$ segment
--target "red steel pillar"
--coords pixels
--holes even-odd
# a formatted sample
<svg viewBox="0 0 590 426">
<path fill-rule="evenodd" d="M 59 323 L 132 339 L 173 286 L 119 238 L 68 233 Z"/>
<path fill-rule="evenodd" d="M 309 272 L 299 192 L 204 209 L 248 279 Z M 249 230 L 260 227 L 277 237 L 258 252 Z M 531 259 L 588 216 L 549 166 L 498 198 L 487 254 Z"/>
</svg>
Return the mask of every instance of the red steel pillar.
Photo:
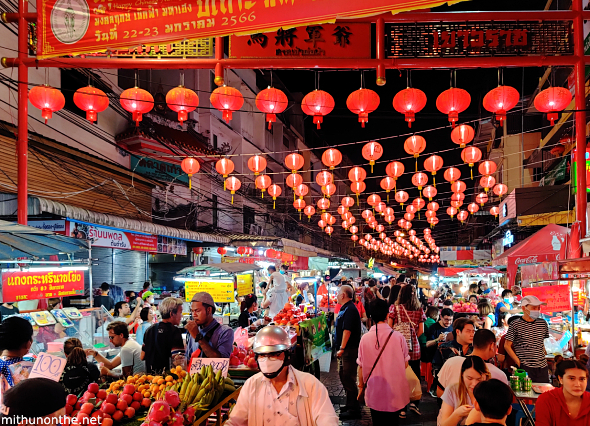
<svg viewBox="0 0 590 426">
<path fill-rule="evenodd" d="M 376 84 L 379 86 L 384 86 L 386 83 L 386 79 L 384 59 L 385 54 L 384 39 L 385 41 L 384 32 L 384 19 L 381 17 L 379 17 L 376 22 L 376 57 L 379 62 L 376 69 Z"/>
<path fill-rule="evenodd" d="M 18 56 L 20 60 L 18 67 L 18 115 L 17 157 L 18 180 L 17 191 L 17 214 L 18 224 L 27 225 L 28 208 L 28 144 L 28 68 L 24 61 L 28 56 L 28 24 L 26 18 L 28 11 L 28 0 L 19 0 L 18 23 Z"/>
<path fill-rule="evenodd" d="M 586 116 L 585 109 L 586 105 L 585 86 L 584 38 L 583 29 L 583 17 L 582 13 L 583 9 L 582 0 L 573 0 L 572 9 L 576 14 L 573 24 L 574 32 L 574 52 L 577 58 L 575 66 L 575 104 L 576 114 L 575 118 L 576 152 L 577 181 L 576 206 L 576 219 L 579 223 L 580 227 L 580 234 L 583 239 L 586 235 L 586 213 L 587 209 L 586 180 Z M 572 241 L 572 247 L 579 247 L 579 241 Z"/>
<path fill-rule="evenodd" d="M 223 61 L 224 57 L 224 41 L 223 37 L 215 37 L 215 57 L 216 61 L 215 68 L 215 76 L 214 81 L 216 85 L 221 86 L 225 83 L 224 80 L 224 70 L 223 66 L 221 62 Z"/>
</svg>

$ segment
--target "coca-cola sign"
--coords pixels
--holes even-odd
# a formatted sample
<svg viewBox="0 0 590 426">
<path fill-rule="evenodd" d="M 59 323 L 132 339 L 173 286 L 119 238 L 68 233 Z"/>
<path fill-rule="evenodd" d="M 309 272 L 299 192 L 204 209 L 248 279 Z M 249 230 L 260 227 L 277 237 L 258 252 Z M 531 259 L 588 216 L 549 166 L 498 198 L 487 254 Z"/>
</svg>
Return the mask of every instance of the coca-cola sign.
<svg viewBox="0 0 590 426">
<path fill-rule="evenodd" d="M 538 263 L 538 255 L 532 255 L 524 258 L 520 258 L 520 257 L 515 259 L 515 263 L 516 265 L 523 264 L 527 264 Z"/>
</svg>

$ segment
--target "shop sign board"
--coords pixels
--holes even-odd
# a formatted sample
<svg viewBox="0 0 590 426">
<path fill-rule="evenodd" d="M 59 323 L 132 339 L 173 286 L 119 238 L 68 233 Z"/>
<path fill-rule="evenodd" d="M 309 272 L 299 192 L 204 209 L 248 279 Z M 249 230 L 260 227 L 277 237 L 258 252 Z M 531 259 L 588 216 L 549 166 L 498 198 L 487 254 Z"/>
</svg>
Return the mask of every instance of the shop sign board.
<svg viewBox="0 0 590 426">
<path fill-rule="evenodd" d="M 157 252 L 160 253 L 179 255 L 187 256 L 187 248 L 186 241 L 170 237 L 158 235 L 157 238 Z"/>
<path fill-rule="evenodd" d="M 237 286 L 238 296 L 245 296 L 254 293 L 253 288 L 253 278 L 252 274 L 241 274 L 237 276 Z"/>
<path fill-rule="evenodd" d="M 165 182 L 171 182 L 173 181 L 186 184 L 188 185 L 189 181 L 188 175 L 184 173 L 179 165 L 169 163 L 149 158 L 139 158 L 134 155 L 131 158 L 130 168 L 132 171 L 144 176 Z"/>
<path fill-rule="evenodd" d="M 223 377 L 227 377 L 228 373 L 229 365 L 229 358 L 200 358 L 194 357 L 191 361 L 189 373 L 192 374 L 200 373 L 199 372 L 203 366 L 211 366 L 214 372 L 221 370 Z"/>
<path fill-rule="evenodd" d="M 509 246 L 514 243 L 514 237 L 510 230 L 507 230 L 504 236 L 502 241 L 504 246 Z"/>
<path fill-rule="evenodd" d="M 521 282 L 524 287 L 531 285 L 536 282 L 551 280 L 558 280 L 558 271 L 559 269 L 556 261 L 552 262 L 545 262 L 533 264 L 521 264 Z"/>
<path fill-rule="evenodd" d="M 571 23 L 562 21 L 501 22 L 477 21 L 447 23 L 443 22 L 423 22 L 391 23 L 385 24 L 386 44 L 386 56 L 390 58 L 411 57 L 441 57 L 541 55 L 547 56 L 560 55 L 573 55 L 573 45 L 571 41 Z"/>
<path fill-rule="evenodd" d="M 234 280 L 218 280 L 211 278 L 200 279 L 196 278 L 192 281 L 185 281 L 185 293 L 186 301 L 190 302 L 195 293 L 200 292 L 206 292 L 211 295 L 215 303 L 232 303 L 235 301 L 234 294 Z"/>
<path fill-rule="evenodd" d="M 75 222 L 70 222 L 69 231 L 71 237 L 89 240 L 94 247 L 105 247 L 110 248 L 153 252 L 157 252 L 158 246 L 158 237 L 153 235 L 139 234 L 108 228 L 92 225 Z"/>
<path fill-rule="evenodd" d="M 35 228 L 53 232 L 62 234 L 66 234 L 66 220 L 29 220 L 27 225 Z"/>
<path fill-rule="evenodd" d="M 543 302 L 547 303 L 547 305 L 541 305 L 541 313 L 558 312 L 571 310 L 570 297 L 570 289 L 569 285 L 553 285 L 551 286 L 546 286 L 527 288 L 522 288 L 522 292 L 523 296 L 532 295 L 536 297 Z"/>
<path fill-rule="evenodd" d="M 294 27 L 333 22 L 338 18 L 345 19 L 389 12 L 394 13 L 415 9 L 429 8 L 439 4 L 441 0 L 373 0 L 369 2 L 349 0 L 201 0 L 194 2 L 183 0 L 168 0 L 164 3 L 139 2 L 135 3 L 123 0 L 115 0 L 99 3 L 86 0 L 40 0 L 37 4 L 37 59 L 128 48 L 131 46 L 161 44 L 187 39 L 193 39 L 236 34 L 249 34 L 269 32 L 282 27 L 286 30 Z"/>
<path fill-rule="evenodd" d="M 2 294 L 4 302 L 17 302 L 27 300 L 35 300 L 39 299 L 80 295 L 84 295 L 84 271 L 81 269 L 70 268 L 61 271 L 59 267 L 52 270 L 33 271 L 35 270 L 6 269 L 2 270 Z"/>
<path fill-rule="evenodd" d="M 238 36 L 234 35 L 230 37 L 229 58 L 291 58 L 295 59 L 309 57 L 334 58 L 371 58 L 371 23 L 358 23 L 346 24 L 330 24 L 314 25 L 285 29 L 279 28 L 276 32 L 254 34 L 246 36 Z"/>
</svg>

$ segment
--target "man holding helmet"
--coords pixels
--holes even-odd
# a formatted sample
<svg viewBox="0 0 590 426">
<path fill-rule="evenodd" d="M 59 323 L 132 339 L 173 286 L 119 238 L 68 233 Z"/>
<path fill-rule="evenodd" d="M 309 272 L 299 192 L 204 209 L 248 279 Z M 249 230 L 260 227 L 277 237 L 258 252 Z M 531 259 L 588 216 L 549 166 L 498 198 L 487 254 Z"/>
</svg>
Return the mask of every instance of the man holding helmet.
<svg viewBox="0 0 590 426">
<path fill-rule="evenodd" d="M 338 420 L 326 388 L 320 381 L 310 374 L 298 371 L 290 365 L 291 355 L 291 341 L 287 332 L 278 326 L 267 326 L 260 330 L 255 337 L 253 348 L 261 372 L 253 376 L 246 381 L 225 426 L 269 425 L 298 426 L 338 426 Z"/>
</svg>

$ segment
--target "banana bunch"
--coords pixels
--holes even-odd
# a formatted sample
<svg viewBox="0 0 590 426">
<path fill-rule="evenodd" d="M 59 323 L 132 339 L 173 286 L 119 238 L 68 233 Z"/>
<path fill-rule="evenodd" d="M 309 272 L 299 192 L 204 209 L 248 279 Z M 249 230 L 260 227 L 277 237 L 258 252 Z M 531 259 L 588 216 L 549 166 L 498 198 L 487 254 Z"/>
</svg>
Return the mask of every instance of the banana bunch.
<svg viewBox="0 0 590 426">
<path fill-rule="evenodd" d="M 215 406 L 220 399 L 225 391 L 229 391 L 233 385 L 232 379 L 224 379 L 221 370 L 214 374 L 212 366 L 204 366 L 199 372 L 191 376 L 187 375 L 180 387 L 179 394 L 181 401 L 180 410 L 184 411 L 187 406 L 192 406 L 197 411 L 205 411 L 209 410 L 211 406 Z M 233 387 L 234 392 L 236 387 Z"/>
</svg>

